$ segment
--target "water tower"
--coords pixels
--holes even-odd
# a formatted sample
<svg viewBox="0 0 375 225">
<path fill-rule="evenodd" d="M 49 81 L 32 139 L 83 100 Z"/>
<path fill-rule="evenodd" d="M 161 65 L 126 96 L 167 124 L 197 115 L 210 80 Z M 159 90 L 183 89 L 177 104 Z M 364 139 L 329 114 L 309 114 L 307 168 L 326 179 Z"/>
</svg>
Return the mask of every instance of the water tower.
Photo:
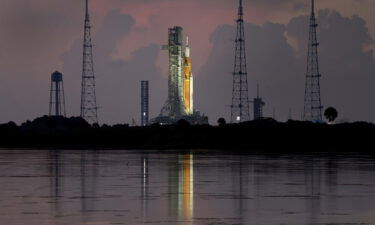
<svg viewBox="0 0 375 225">
<path fill-rule="evenodd" d="M 65 100 L 64 91 L 63 80 L 63 76 L 60 72 L 56 71 L 56 72 L 52 73 L 51 78 L 50 100 L 49 109 L 49 116 L 66 116 L 65 107 Z"/>
</svg>

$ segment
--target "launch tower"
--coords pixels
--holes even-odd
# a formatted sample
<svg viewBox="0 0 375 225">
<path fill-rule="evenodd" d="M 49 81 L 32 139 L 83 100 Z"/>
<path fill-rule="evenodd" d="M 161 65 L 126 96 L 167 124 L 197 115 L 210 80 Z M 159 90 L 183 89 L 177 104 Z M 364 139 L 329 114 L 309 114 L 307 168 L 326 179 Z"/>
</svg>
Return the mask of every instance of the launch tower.
<svg viewBox="0 0 375 225">
<path fill-rule="evenodd" d="M 50 100 L 49 109 L 49 116 L 66 116 L 65 107 L 65 100 L 64 91 L 63 80 L 63 76 L 60 72 L 56 71 L 56 72 L 52 73 L 51 78 Z"/>
<path fill-rule="evenodd" d="M 184 47 L 183 32 L 183 27 L 176 26 L 168 29 L 168 44 L 163 46 L 163 50 L 168 50 L 169 60 L 168 94 L 167 100 L 161 111 L 160 115 L 152 120 L 151 123 L 168 124 L 172 124 L 181 119 L 186 120 L 193 124 L 204 124 L 208 123 L 208 118 L 205 116 L 201 116 L 199 112 L 194 109 L 193 83 L 192 66 L 190 56 L 190 47 L 188 39 Z"/>
<path fill-rule="evenodd" d="M 322 121 L 322 108 L 320 92 L 320 79 L 321 75 L 319 71 L 318 51 L 317 30 L 318 25 L 316 21 L 315 14 L 314 0 L 311 0 L 311 11 L 309 33 L 308 53 L 307 60 L 307 68 L 305 88 L 304 108 L 303 119 L 306 121 Z"/>
<path fill-rule="evenodd" d="M 183 100 L 183 80 L 182 76 L 183 62 L 183 31 L 182 27 L 175 26 L 177 27 L 169 28 L 168 35 L 168 45 L 164 45 L 163 48 L 164 50 L 168 50 L 169 56 L 169 66 L 168 89 L 168 98 L 165 105 L 161 112 L 161 116 L 178 117 L 185 115 Z"/>
<path fill-rule="evenodd" d="M 249 121 L 250 119 L 249 99 L 248 94 L 247 72 L 246 59 L 245 34 L 244 31 L 244 24 L 243 15 L 244 17 L 243 9 L 242 0 L 239 0 L 239 4 L 237 24 L 237 30 L 235 42 L 235 56 L 233 76 L 232 98 L 231 111 L 231 123 Z"/>
<path fill-rule="evenodd" d="M 81 105 L 80 112 L 81 110 L 80 116 L 90 123 L 98 123 L 97 107 L 95 85 L 94 63 L 93 60 L 93 52 L 92 48 L 93 48 L 91 36 L 91 31 L 90 18 L 89 13 L 88 0 L 85 0 L 85 14 L 84 31 L 83 54 L 82 80 L 81 99 Z"/>
</svg>

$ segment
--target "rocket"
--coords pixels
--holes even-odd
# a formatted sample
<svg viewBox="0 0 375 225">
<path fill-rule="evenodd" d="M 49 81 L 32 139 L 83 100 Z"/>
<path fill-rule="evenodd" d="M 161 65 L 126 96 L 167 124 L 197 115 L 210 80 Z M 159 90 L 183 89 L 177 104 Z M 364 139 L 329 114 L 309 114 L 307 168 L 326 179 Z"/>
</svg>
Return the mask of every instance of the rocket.
<svg viewBox="0 0 375 225">
<path fill-rule="evenodd" d="M 193 78 L 190 55 L 190 48 L 189 41 L 188 37 L 187 37 L 185 49 L 183 75 L 183 97 L 185 109 L 185 111 L 187 115 L 191 115 L 194 113 L 193 102 Z"/>
</svg>

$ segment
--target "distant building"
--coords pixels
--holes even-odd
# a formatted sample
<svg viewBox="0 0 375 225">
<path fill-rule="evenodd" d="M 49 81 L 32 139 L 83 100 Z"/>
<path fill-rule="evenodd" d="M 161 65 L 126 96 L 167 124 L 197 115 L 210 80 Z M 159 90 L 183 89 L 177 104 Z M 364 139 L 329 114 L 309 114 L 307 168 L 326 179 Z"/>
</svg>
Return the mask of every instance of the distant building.
<svg viewBox="0 0 375 225">
<path fill-rule="evenodd" d="M 263 118 L 263 108 L 265 104 L 261 98 L 254 98 L 254 103 L 253 101 L 254 107 L 254 120 L 258 120 Z"/>
<path fill-rule="evenodd" d="M 263 118 L 263 108 L 265 105 L 265 103 L 262 98 L 259 97 L 259 84 L 257 87 L 257 97 L 253 99 L 254 118 L 254 120 L 258 120 Z"/>
</svg>

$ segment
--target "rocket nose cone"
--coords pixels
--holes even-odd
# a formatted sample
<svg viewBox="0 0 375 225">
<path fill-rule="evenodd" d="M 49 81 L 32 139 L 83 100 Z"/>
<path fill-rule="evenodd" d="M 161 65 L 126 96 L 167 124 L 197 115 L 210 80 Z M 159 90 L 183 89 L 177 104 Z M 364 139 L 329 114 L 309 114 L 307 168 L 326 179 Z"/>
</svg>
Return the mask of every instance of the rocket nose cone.
<svg viewBox="0 0 375 225">
<path fill-rule="evenodd" d="M 185 53 L 185 57 L 190 57 L 190 47 L 189 42 L 189 38 L 187 35 L 186 42 Z"/>
</svg>

